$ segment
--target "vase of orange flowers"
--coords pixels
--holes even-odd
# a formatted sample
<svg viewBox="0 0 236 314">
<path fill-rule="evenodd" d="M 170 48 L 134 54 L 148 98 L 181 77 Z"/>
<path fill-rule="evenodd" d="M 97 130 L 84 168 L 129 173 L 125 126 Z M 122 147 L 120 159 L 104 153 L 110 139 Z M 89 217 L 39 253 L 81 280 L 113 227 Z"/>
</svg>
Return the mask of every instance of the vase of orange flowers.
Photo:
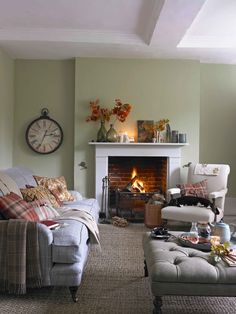
<svg viewBox="0 0 236 314">
<path fill-rule="evenodd" d="M 114 126 L 115 121 L 117 120 L 123 123 L 126 119 L 131 110 L 131 105 L 126 103 L 122 103 L 120 99 L 115 99 L 115 106 L 111 109 L 103 108 L 99 105 L 99 101 L 98 99 L 95 101 L 91 101 L 90 104 L 91 111 L 91 115 L 87 117 L 86 122 L 93 121 L 100 121 L 101 125 L 99 130 L 97 134 L 97 141 L 100 142 L 117 142 L 118 138 L 117 132 L 115 131 Z M 111 116 L 114 116 L 115 118 L 113 122 L 110 126 L 110 128 L 108 132 L 106 130 L 105 126 L 105 122 L 111 121 L 110 120 Z"/>
<path fill-rule="evenodd" d="M 97 142 L 106 142 L 107 132 L 106 128 L 105 127 L 105 122 L 103 121 L 101 121 L 100 127 L 97 133 Z"/>
<path fill-rule="evenodd" d="M 90 101 L 90 103 L 91 115 L 87 117 L 86 121 L 88 122 L 91 121 L 100 121 L 100 127 L 97 133 L 97 142 L 106 142 L 106 137 L 107 131 L 105 127 L 105 122 L 110 120 L 111 112 L 107 108 L 103 108 L 99 105 L 99 101 L 98 99 L 94 101 Z"/>
<path fill-rule="evenodd" d="M 110 124 L 110 127 L 108 131 L 107 132 L 106 137 L 106 141 L 109 142 L 117 142 L 118 140 L 118 134 L 116 130 L 114 128 L 113 124 Z"/>
<path fill-rule="evenodd" d="M 115 105 L 113 109 L 111 111 L 111 116 L 115 116 L 115 117 L 112 124 L 110 124 L 110 128 L 107 133 L 107 142 L 117 142 L 118 140 L 118 136 L 117 132 L 114 127 L 114 124 L 117 120 L 123 123 L 125 121 L 129 114 L 131 110 L 131 105 L 127 103 L 122 103 L 120 99 L 115 99 Z"/>
</svg>

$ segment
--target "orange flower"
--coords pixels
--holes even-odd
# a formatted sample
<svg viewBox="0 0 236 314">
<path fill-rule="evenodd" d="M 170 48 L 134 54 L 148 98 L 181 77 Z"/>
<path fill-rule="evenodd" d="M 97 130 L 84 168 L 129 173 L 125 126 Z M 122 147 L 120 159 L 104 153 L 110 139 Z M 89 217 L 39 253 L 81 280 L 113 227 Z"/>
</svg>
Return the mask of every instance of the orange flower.
<svg viewBox="0 0 236 314">
<path fill-rule="evenodd" d="M 128 116 L 130 112 L 132 107 L 131 105 L 127 103 L 123 104 L 120 99 L 115 99 L 115 106 L 110 110 L 106 108 L 101 108 L 99 105 L 99 101 L 98 99 L 94 101 L 90 101 L 90 103 L 91 115 L 86 118 L 86 122 L 93 121 L 97 121 L 99 120 L 103 122 L 108 121 L 110 121 L 110 117 L 113 115 L 115 116 L 115 120 L 113 123 L 117 120 L 121 121 L 119 122 L 124 122 Z"/>
<path fill-rule="evenodd" d="M 112 110 L 112 115 L 115 115 L 117 120 L 121 121 L 119 122 L 124 122 L 128 116 L 132 108 L 132 106 L 131 105 L 127 103 L 123 104 L 120 99 L 115 99 L 115 106 Z"/>
<path fill-rule="evenodd" d="M 91 121 L 95 121 L 99 120 L 103 122 L 108 121 L 110 120 L 111 112 L 111 111 L 106 108 L 102 108 L 97 104 L 99 104 L 99 100 L 98 99 L 95 101 L 90 101 L 91 115 L 87 117 L 86 121 L 88 122 Z"/>
</svg>

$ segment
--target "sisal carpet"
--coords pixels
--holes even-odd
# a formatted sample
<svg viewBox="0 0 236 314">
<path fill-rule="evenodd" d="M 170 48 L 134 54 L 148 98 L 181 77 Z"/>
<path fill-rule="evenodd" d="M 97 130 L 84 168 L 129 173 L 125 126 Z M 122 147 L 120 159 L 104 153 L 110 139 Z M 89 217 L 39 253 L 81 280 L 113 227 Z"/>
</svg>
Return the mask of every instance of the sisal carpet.
<svg viewBox="0 0 236 314">
<path fill-rule="evenodd" d="M 141 224 L 132 224 L 125 228 L 120 228 L 109 225 L 99 225 L 100 230 L 102 250 L 101 251 L 95 246 L 92 247 L 88 262 L 81 285 L 78 292 L 79 302 L 76 304 L 71 301 L 69 291 L 65 288 L 46 288 L 29 290 L 27 295 L 17 297 L 9 295 L 0 295 L 0 314 L 34 314 L 73 314 L 148 314 L 152 314 L 152 297 L 147 278 L 143 276 L 143 264 L 142 235 L 147 229 Z M 169 297 L 163 297 L 163 314 L 188 314 L 192 313 L 201 314 L 213 314 L 236 313 L 236 298 L 182 297 L 173 296 Z"/>
</svg>

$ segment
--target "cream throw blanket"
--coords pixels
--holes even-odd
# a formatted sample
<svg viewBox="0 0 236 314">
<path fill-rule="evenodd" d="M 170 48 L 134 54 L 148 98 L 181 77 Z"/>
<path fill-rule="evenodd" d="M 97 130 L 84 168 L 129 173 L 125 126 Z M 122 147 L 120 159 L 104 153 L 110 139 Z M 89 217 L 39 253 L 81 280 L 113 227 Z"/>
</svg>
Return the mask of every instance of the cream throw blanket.
<svg viewBox="0 0 236 314">
<path fill-rule="evenodd" d="M 95 220 L 91 214 L 83 209 L 76 208 L 62 207 L 56 210 L 60 213 L 60 218 L 56 217 L 56 220 L 60 220 L 69 219 L 80 221 L 81 223 L 85 224 L 88 229 L 90 233 L 91 239 L 90 239 L 92 244 L 100 244 L 99 232 L 97 224 Z"/>
</svg>

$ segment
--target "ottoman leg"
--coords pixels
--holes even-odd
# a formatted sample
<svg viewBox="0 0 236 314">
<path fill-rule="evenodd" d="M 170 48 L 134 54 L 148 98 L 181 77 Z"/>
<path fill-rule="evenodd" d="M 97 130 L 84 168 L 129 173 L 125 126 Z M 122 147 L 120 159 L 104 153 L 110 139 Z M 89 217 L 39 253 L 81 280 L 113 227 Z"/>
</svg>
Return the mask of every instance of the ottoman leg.
<svg viewBox="0 0 236 314">
<path fill-rule="evenodd" d="M 163 303 L 162 302 L 162 298 L 159 296 L 155 296 L 153 303 L 154 305 L 153 314 L 161 314 L 162 312 L 161 307 Z"/>
<path fill-rule="evenodd" d="M 144 276 L 147 277 L 148 277 L 148 271 L 147 267 L 146 260 L 144 260 Z"/>
</svg>

